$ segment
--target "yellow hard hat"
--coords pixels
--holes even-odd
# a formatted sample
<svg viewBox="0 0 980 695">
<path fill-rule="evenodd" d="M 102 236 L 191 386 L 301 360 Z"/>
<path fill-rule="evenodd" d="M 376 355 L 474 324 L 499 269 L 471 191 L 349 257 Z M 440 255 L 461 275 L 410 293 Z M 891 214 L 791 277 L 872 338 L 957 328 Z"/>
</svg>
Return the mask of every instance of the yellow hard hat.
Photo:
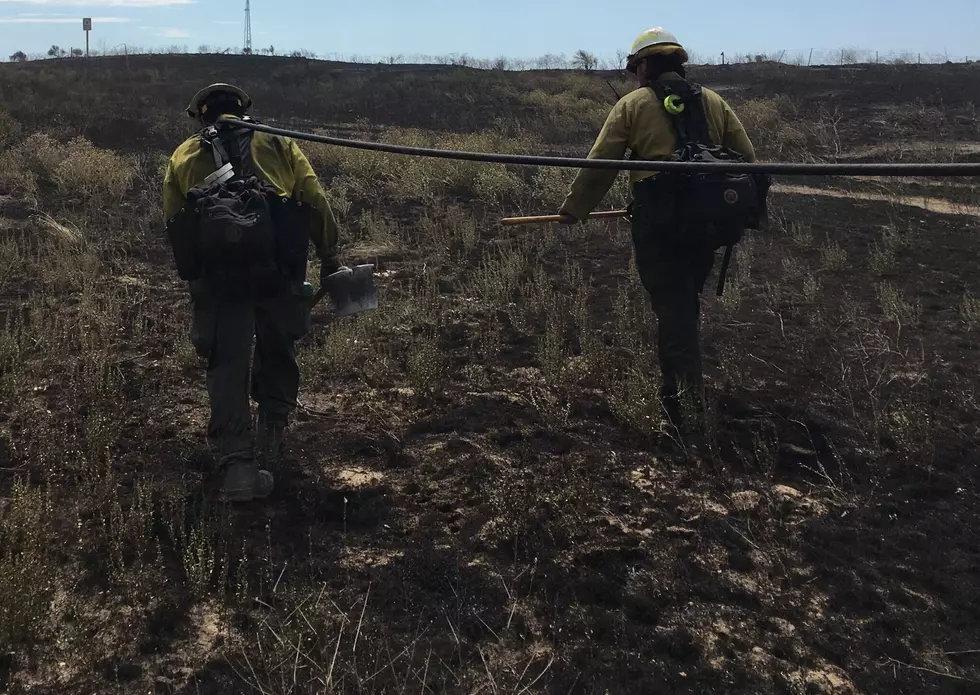
<svg viewBox="0 0 980 695">
<path fill-rule="evenodd" d="M 202 89 L 194 95 L 186 110 L 188 114 L 191 118 L 197 118 L 201 112 L 203 103 L 210 97 L 219 93 L 224 93 L 229 94 L 237 98 L 240 106 L 246 110 L 250 108 L 253 103 L 247 93 L 239 87 L 225 83 L 216 83 Z"/>
<path fill-rule="evenodd" d="M 649 56 L 657 54 L 678 54 L 682 63 L 686 63 L 689 59 L 688 53 L 671 32 L 665 29 L 658 27 L 643 31 L 633 43 L 630 54 L 627 60 L 627 70 L 635 73 L 639 61 Z"/>
</svg>

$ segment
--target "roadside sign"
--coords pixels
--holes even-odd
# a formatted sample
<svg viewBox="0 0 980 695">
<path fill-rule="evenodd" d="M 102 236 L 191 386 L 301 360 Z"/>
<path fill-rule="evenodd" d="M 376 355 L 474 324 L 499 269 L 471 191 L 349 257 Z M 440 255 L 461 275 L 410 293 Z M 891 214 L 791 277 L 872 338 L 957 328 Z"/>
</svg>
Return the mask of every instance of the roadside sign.
<svg viewBox="0 0 980 695">
<path fill-rule="evenodd" d="M 86 44 L 85 53 L 86 59 L 89 55 L 89 39 L 90 33 L 92 29 L 92 18 L 83 18 L 83 31 L 85 32 L 86 40 Z"/>
</svg>

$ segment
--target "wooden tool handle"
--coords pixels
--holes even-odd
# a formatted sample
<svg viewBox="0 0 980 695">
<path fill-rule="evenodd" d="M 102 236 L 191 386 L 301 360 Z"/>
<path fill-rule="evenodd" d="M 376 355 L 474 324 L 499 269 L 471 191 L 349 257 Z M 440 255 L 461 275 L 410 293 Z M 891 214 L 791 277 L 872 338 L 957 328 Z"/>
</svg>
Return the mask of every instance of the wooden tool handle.
<svg viewBox="0 0 980 695">
<path fill-rule="evenodd" d="M 523 225 L 543 223 L 558 223 L 561 219 L 561 215 L 547 215 L 545 216 L 537 216 L 506 218 L 500 220 L 501 224 L 507 226 Z M 591 213 L 587 219 L 593 219 L 616 218 L 629 216 L 627 210 L 614 210 Z"/>
</svg>

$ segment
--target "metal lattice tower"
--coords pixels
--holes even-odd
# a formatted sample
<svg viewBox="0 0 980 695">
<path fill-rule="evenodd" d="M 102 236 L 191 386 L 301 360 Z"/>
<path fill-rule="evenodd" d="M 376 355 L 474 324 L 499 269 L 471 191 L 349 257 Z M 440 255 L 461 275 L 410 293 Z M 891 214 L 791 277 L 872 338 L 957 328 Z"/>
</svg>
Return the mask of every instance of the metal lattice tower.
<svg viewBox="0 0 980 695">
<path fill-rule="evenodd" d="M 252 36 L 250 10 L 250 0 L 246 0 L 245 5 L 244 41 L 243 53 L 247 54 L 251 54 L 252 50 Z"/>
</svg>

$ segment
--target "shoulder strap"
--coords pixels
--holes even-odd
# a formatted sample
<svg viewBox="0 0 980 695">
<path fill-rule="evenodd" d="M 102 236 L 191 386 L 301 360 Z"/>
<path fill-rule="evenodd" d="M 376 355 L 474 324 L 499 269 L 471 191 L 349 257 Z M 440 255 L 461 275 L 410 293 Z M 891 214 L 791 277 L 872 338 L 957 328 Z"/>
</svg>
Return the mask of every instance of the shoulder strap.
<svg viewBox="0 0 980 695">
<path fill-rule="evenodd" d="M 252 175 L 257 175 L 252 158 L 251 143 L 254 131 L 247 128 L 231 128 L 210 126 L 200 133 L 202 138 L 211 148 L 217 170 L 230 163 L 237 179 Z"/>
<path fill-rule="evenodd" d="M 675 125 L 677 145 L 678 149 L 692 143 L 712 145 L 709 126 L 703 102 L 703 89 L 701 85 L 679 78 L 671 80 L 659 80 L 648 86 L 652 89 Z"/>
</svg>

